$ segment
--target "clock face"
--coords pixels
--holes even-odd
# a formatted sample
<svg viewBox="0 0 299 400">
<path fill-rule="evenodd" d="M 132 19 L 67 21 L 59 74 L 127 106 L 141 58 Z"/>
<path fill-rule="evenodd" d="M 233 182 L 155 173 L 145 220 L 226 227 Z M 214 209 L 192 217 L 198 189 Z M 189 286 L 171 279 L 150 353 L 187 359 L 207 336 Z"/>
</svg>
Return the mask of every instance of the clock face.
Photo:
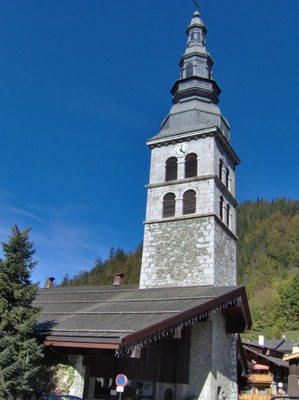
<svg viewBox="0 0 299 400">
<path fill-rule="evenodd" d="M 188 145 L 185 143 L 182 143 L 178 144 L 175 148 L 175 153 L 177 157 L 182 157 L 186 155 L 188 151 Z"/>
</svg>

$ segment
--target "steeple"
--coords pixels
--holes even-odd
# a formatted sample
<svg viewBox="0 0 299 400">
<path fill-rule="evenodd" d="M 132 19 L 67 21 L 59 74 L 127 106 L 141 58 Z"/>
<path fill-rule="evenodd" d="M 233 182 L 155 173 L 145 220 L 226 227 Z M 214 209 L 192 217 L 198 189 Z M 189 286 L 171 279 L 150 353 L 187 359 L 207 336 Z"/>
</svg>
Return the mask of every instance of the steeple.
<svg viewBox="0 0 299 400">
<path fill-rule="evenodd" d="M 219 286 L 230 286 L 236 284 L 236 226 L 235 168 L 240 161 L 230 144 L 230 126 L 218 107 L 220 89 L 212 77 L 213 60 L 206 48 L 206 38 L 207 30 L 200 17 L 199 11 L 195 11 L 187 30 L 187 47 L 180 60 L 180 77 L 172 89 L 173 105 L 161 125 L 159 133 L 146 142 L 151 150 L 150 180 L 147 186 L 148 191 L 140 285 L 141 288 L 176 286 L 210 285 Z"/>
<path fill-rule="evenodd" d="M 180 70 L 180 80 L 176 82 L 171 92 L 174 96 L 173 101 L 174 105 L 181 100 L 195 96 L 203 100 L 210 101 L 217 105 L 218 101 L 218 96 L 221 91 L 217 84 L 212 79 L 212 73 L 213 61 L 209 53 L 206 49 L 206 41 L 207 29 L 201 19 L 198 11 L 195 11 L 192 19 L 186 31 L 188 36 L 187 43 L 187 47 L 179 62 Z"/>
<path fill-rule="evenodd" d="M 161 140 L 190 132 L 198 133 L 198 131 L 217 128 L 228 142 L 230 139 L 230 128 L 228 122 L 222 114 L 218 106 L 221 90 L 217 84 L 213 79 L 212 74 L 213 61 L 209 53 L 206 48 L 206 43 L 207 29 L 201 19 L 198 11 L 195 11 L 186 31 L 187 35 L 187 46 L 185 51 L 181 57 L 179 64 L 180 70 L 180 76 L 171 90 L 173 97 L 172 101 L 173 105 L 169 113 L 163 121 L 160 127 L 160 132 L 148 141 L 149 146 Z"/>
<path fill-rule="evenodd" d="M 212 73 L 212 68 L 213 62 L 209 54 L 206 49 L 206 38 L 207 30 L 201 19 L 198 11 L 194 11 L 193 18 L 190 24 L 187 28 L 186 32 L 188 36 L 187 43 L 187 47 L 184 54 L 181 59 L 180 63 L 181 71 L 181 79 L 190 77 L 194 75 L 200 77 L 204 78 L 211 79 Z"/>
</svg>

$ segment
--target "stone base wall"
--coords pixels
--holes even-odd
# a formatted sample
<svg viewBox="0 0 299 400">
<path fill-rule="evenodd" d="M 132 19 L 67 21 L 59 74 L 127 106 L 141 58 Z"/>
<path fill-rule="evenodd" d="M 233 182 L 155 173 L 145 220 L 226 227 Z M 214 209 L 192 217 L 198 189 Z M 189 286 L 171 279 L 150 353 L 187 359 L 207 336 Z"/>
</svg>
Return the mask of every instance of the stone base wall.
<svg viewBox="0 0 299 400">
<path fill-rule="evenodd" d="M 220 312 L 211 316 L 211 320 L 204 323 L 200 323 L 192 327 L 189 376 L 190 377 L 188 398 L 200 400 L 238 400 L 237 379 L 237 364 L 236 341 L 234 335 L 227 335 L 225 331 L 225 319 Z"/>
<path fill-rule="evenodd" d="M 216 221 L 215 226 L 215 283 L 214 281 L 215 286 L 233 286 L 237 284 L 237 240 L 231 235 Z"/>
<path fill-rule="evenodd" d="M 216 221 L 215 216 L 209 217 L 200 217 L 174 221 L 151 223 L 145 225 L 142 264 L 140 279 L 140 288 L 207 285 L 224 286 L 236 285 L 236 239 L 231 235 Z"/>
<path fill-rule="evenodd" d="M 165 394 L 168 389 L 171 389 L 173 395 L 172 400 L 188 400 L 188 385 L 186 384 L 175 384 L 159 382 L 155 384 L 155 391 L 154 398 L 157 400 L 164 400 L 165 398 Z"/>
<path fill-rule="evenodd" d="M 83 398 L 84 387 L 85 371 L 85 367 L 83 364 L 83 356 L 79 355 L 72 355 L 74 356 L 69 356 L 69 359 L 71 363 L 74 367 L 75 369 L 73 382 L 71 388 L 70 386 L 69 394 L 72 395 L 78 396 Z"/>
<path fill-rule="evenodd" d="M 140 288 L 157 287 L 206 285 L 213 284 L 214 279 L 213 272 L 214 244 L 214 223 L 212 217 L 204 217 L 191 219 L 171 221 L 167 222 L 146 224 L 145 228 L 143 253 L 140 283 Z"/>
</svg>

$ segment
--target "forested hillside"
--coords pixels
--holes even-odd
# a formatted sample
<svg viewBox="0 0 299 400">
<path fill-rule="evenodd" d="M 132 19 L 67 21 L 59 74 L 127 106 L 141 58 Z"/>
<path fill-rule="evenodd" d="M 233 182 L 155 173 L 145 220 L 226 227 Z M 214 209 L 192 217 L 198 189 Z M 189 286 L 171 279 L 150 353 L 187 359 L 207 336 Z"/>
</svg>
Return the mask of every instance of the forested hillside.
<svg viewBox="0 0 299 400">
<path fill-rule="evenodd" d="M 252 332 L 247 335 L 256 338 L 259 332 L 270 338 L 280 338 L 283 332 L 291 330 L 299 330 L 299 201 L 280 199 L 271 202 L 263 200 L 255 202 L 246 202 L 238 207 L 238 235 L 239 239 L 238 262 L 238 278 L 239 284 L 245 284 L 247 290 L 253 321 Z M 61 285 L 93 285 L 112 284 L 115 273 L 121 272 L 125 274 L 125 284 L 138 283 L 141 261 L 142 245 L 139 245 L 133 253 L 127 253 L 120 249 L 111 249 L 109 257 L 106 261 L 96 260 L 94 267 L 87 271 L 83 271 L 71 278 L 66 275 Z"/>
<path fill-rule="evenodd" d="M 135 251 L 128 253 L 119 248 L 115 249 L 111 246 L 109 257 L 104 263 L 99 257 L 95 262 L 95 265 L 89 270 L 85 270 L 78 273 L 78 274 L 71 278 L 67 274 L 64 278 L 61 285 L 64 286 L 97 285 L 112 285 L 116 273 L 121 273 L 125 274 L 124 284 L 135 284 L 139 282 L 139 276 L 141 264 L 142 249 L 142 245 L 139 245 Z"/>
<path fill-rule="evenodd" d="M 238 210 L 238 235 L 239 239 L 238 262 L 238 275 L 239 283 L 246 285 L 253 320 L 253 324 L 251 336 L 257 337 L 257 333 L 263 333 L 269 338 L 274 337 L 279 338 L 284 331 L 299 330 L 299 201 L 282 199 L 270 202 L 261 200 L 255 202 L 247 202 L 241 205 Z"/>
</svg>

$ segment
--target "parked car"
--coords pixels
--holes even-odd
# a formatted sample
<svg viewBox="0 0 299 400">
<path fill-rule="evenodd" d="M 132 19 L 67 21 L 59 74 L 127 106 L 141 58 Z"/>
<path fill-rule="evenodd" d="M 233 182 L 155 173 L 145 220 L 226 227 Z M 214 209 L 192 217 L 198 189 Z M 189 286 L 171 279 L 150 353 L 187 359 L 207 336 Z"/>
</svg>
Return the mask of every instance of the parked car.
<svg viewBox="0 0 299 400">
<path fill-rule="evenodd" d="M 48 395 L 45 395 L 43 398 L 43 400 L 84 400 L 80 397 L 71 395 L 57 394 L 52 394 Z"/>
</svg>

